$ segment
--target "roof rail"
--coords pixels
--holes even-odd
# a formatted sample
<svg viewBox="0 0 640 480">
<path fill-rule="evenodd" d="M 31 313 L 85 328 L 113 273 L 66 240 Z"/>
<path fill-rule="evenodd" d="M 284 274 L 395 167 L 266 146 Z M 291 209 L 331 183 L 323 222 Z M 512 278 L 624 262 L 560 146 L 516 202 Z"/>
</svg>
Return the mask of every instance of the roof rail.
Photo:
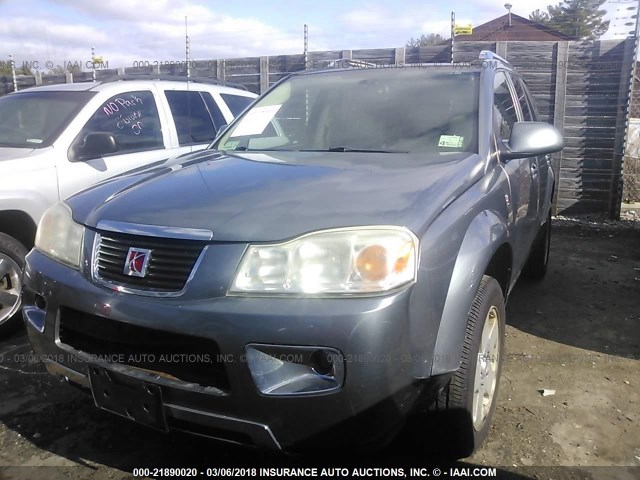
<svg viewBox="0 0 640 480">
<path fill-rule="evenodd" d="M 215 78 L 201 77 L 189 77 L 177 75 L 159 75 L 151 73 L 143 73 L 141 74 L 134 74 L 116 75 L 98 79 L 97 82 L 102 83 L 110 83 L 118 81 L 152 80 L 163 81 L 180 81 L 185 82 L 190 81 L 196 83 L 208 84 L 224 86 L 241 89 L 247 91 L 249 90 L 242 85 L 221 80 Z"/>
<path fill-rule="evenodd" d="M 499 61 L 503 63 L 508 63 L 507 60 L 498 55 L 494 52 L 489 50 L 482 50 L 479 55 L 479 60 L 495 60 Z"/>
</svg>

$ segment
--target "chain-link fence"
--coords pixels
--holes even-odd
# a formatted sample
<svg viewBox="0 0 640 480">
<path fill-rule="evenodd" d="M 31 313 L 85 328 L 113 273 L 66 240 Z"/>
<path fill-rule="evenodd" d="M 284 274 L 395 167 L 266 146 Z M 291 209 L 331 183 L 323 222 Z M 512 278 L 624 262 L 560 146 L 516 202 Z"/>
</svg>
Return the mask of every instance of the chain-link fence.
<svg viewBox="0 0 640 480">
<path fill-rule="evenodd" d="M 640 81 L 636 78 L 640 72 L 636 70 L 636 77 L 630 104 L 629 126 L 625 154 L 623 172 L 623 192 L 622 201 L 628 203 L 640 202 Z"/>
</svg>

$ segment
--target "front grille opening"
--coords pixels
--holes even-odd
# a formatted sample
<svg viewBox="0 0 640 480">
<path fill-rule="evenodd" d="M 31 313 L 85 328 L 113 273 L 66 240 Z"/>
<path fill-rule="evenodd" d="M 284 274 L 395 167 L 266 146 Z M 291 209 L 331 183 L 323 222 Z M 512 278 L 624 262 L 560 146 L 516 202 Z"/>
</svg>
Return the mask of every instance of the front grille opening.
<svg viewBox="0 0 640 480">
<path fill-rule="evenodd" d="M 115 233 L 100 230 L 100 239 L 95 252 L 96 273 L 99 278 L 121 285 L 147 290 L 162 292 L 178 292 L 183 289 L 206 243 L 202 241 L 173 239 Z M 130 276 L 124 272 L 128 252 L 131 247 L 151 250 L 147 273 L 144 277 Z"/>
<path fill-rule="evenodd" d="M 59 337 L 61 342 L 75 349 L 94 356 L 103 361 L 119 363 L 156 372 L 161 372 L 182 381 L 196 383 L 204 387 L 214 387 L 224 391 L 230 389 L 220 350 L 215 341 L 193 336 L 169 332 L 133 325 L 107 318 L 89 314 L 69 308 L 61 307 L 60 314 Z"/>
</svg>

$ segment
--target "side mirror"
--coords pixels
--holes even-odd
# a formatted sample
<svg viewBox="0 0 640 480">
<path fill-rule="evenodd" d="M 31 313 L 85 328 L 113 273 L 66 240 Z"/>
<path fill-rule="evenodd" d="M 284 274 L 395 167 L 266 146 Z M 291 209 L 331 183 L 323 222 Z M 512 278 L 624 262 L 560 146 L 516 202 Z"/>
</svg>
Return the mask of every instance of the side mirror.
<svg viewBox="0 0 640 480">
<path fill-rule="evenodd" d="M 551 125 L 543 122 L 516 122 L 513 126 L 509 141 L 505 145 L 505 149 L 499 153 L 501 158 L 505 160 L 543 155 L 559 151 L 564 147 L 563 139 L 559 131 Z"/>
<path fill-rule="evenodd" d="M 112 134 L 105 132 L 92 132 L 87 134 L 82 145 L 76 145 L 72 150 L 71 161 L 79 161 L 99 157 L 116 152 L 118 148 L 115 138 Z"/>
</svg>

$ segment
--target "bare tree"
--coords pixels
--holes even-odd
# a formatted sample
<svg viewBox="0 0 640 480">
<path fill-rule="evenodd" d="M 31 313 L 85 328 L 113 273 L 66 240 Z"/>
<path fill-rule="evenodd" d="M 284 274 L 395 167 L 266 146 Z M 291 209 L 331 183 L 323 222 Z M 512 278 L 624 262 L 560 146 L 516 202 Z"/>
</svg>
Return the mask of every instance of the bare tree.
<svg viewBox="0 0 640 480">
<path fill-rule="evenodd" d="M 445 45 L 451 40 L 446 38 L 439 34 L 430 33 L 426 35 L 422 34 L 419 38 L 414 39 L 413 37 L 405 43 L 407 47 L 419 47 L 439 45 Z"/>
</svg>

